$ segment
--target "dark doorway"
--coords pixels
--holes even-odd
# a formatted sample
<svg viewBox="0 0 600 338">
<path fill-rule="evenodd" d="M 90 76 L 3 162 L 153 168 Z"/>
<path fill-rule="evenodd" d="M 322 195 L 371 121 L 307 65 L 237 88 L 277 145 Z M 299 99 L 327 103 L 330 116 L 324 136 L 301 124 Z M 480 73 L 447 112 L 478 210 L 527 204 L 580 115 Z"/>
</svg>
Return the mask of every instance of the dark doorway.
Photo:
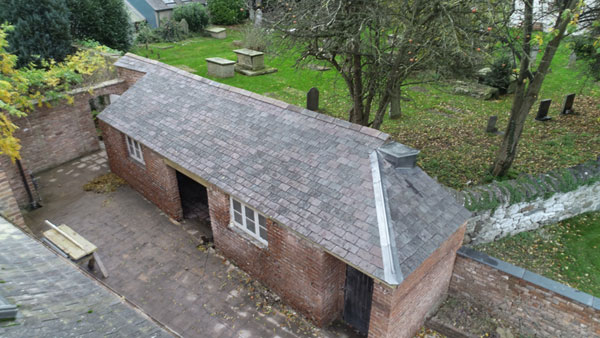
<svg viewBox="0 0 600 338">
<path fill-rule="evenodd" d="M 344 310 L 343 317 L 345 322 L 364 335 L 368 334 L 373 288 L 373 279 L 350 266 L 347 266 L 344 302 Z"/>
<path fill-rule="evenodd" d="M 204 241 L 212 241 L 212 232 L 210 224 L 210 219 L 208 205 L 208 196 L 206 187 L 182 173 L 177 172 L 177 178 L 184 220 L 184 225 L 189 233 L 195 237 Z"/>
</svg>

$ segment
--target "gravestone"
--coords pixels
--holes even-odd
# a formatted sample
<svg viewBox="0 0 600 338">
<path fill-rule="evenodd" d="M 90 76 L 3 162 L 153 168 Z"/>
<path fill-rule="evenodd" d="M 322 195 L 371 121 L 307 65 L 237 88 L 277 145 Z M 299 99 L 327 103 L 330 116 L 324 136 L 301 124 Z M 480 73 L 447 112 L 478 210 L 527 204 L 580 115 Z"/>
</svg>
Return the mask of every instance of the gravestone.
<svg viewBox="0 0 600 338">
<path fill-rule="evenodd" d="M 533 45 L 531 48 L 530 55 L 530 59 L 533 64 L 536 62 L 538 53 L 539 53 L 539 46 L 537 45 Z"/>
<path fill-rule="evenodd" d="M 494 133 L 494 134 L 498 133 L 498 129 L 497 129 L 496 125 L 498 118 L 498 116 L 490 116 L 490 117 L 487 124 L 486 131 L 488 133 Z"/>
<path fill-rule="evenodd" d="M 565 99 L 561 113 L 562 114 L 567 115 L 565 114 L 570 114 L 574 113 L 573 108 L 573 106 L 576 94 L 574 93 L 573 93 L 566 96 Z"/>
<path fill-rule="evenodd" d="M 401 101 L 402 99 L 401 94 L 399 91 L 391 95 L 390 104 L 390 108 L 389 115 L 390 119 L 396 119 L 401 117 Z"/>
<path fill-rule="evenodd" d="M 263 18 L 262 10 L 260 8 L 256 10 L 254 21 L 254 26 L 257 27 L 261 27 Z"/>
<path fill-rule="evenodd" d="M 568 68 L 573 68 L 575 66 L 577 58 L 577 56 L 575 52 L 572 52 L 569 57 Z"/>
<path fill-rule="evenodd" d="M 307 98 L 307 109 L 313 111 L 318 111 L 319 107 L 319 92 L 317 88 L 313 87 L 308 91 Z"/>
<path fill-rule="evenodd" d="M 547 116 L 549 111 L 550 106 L 552 101 L 551 99 L 546 99 L 548 100 L 542 100 L 539 107 L 535 120 L 540 121 L 546 121 L 551 119 L 551 117 Z"/>
<path fill-rule="evenodd" d="M 207 66 L 207 71 L 208 75 L 220 78 L 228 78 L 234 76 L 234 69 L 235 61 L 229 60 L 223 58 L 217 57 L 212 58 L 206 58 Z"/>
</svg>

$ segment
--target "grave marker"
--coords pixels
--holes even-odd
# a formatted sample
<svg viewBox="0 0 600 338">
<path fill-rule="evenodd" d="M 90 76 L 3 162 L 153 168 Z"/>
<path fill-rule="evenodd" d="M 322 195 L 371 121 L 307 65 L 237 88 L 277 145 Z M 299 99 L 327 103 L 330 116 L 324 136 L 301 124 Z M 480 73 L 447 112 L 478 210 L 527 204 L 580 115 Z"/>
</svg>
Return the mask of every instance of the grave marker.
<svg viewBox="0 0 600 338">
<path fill-rule="evenodd" d="M 544 121 L 551 120 L 551 117 L 547 116 L 549 111 L 550 106 L 552 101 L 551 99 L 546 99 L 548 100 L 542 100 L 539 107 L 535 120 L 540 121 Z"/>
<path fill-rule="evenodd" d="M 318 111 L 319 105 L 319 92 L 317 88 L 313 87 L 308 91 L 307 98 L 307 109 L 313 111 Z"/>
<path fill-rule="evenodd" d="M 561 113 L 562 114 L 567 115 L 565 114 L 570 114 L 574 113 L 573 108 L 573 106 L 576 94 L 574 93 L 573 93 L 566 96 L 565 99 Z"/>
<path fill-rule="evenodd" d="M 490 117 L 487 124 L 486 131 L 488 133 L 492 133 L 497 134 L 498 132 L 496 125 L 498 118 L 498 116 L 490 116 Z"/>
</svg>

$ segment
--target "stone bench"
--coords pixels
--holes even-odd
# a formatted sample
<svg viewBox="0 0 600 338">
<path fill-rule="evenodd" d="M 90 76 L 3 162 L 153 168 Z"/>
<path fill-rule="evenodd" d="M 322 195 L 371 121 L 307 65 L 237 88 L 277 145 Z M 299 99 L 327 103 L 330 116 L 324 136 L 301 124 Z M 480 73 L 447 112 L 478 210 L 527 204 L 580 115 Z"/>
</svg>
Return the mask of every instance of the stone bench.
<svg viewBox="0 0 600 338">
<path fill-rule="evenodd" d="M 220 78 L 226 78 L 233 77 L 234 73 L 235 61 L 230 60 L 218 57 L 211 58 L 206 58 L 207 63 L 207 67 L 208 75 Z"/>
<path fill-rule="evenodd" d="M 208 27 L 210 28 L 206 28 L 206 30 L 211 36 L 212 37 L 218 39 L 224 39 L 227 37 L 226 30 L 225 28 L 219 27 Z"/>
</svg>

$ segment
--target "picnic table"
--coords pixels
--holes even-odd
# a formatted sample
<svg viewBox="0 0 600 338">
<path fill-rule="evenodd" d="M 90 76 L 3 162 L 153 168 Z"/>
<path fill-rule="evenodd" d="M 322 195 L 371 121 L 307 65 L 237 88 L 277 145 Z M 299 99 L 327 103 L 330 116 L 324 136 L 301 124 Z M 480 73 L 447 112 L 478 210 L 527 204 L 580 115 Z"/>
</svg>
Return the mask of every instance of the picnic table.
<svg viewBox="0 0 600 338">
<path fill-rule="evenodd" d="M 97 265 L 104 278 L 109 277 L 97 253 L 97 247 L 65 224 L 57 226 L 46 220 L 45 223 L 49 225 L 52 228 L 42 233 L 49 243 L 77 264 L 85 263 L 87 260 L 88 269 L 93 271 Z"/>
</svg>

